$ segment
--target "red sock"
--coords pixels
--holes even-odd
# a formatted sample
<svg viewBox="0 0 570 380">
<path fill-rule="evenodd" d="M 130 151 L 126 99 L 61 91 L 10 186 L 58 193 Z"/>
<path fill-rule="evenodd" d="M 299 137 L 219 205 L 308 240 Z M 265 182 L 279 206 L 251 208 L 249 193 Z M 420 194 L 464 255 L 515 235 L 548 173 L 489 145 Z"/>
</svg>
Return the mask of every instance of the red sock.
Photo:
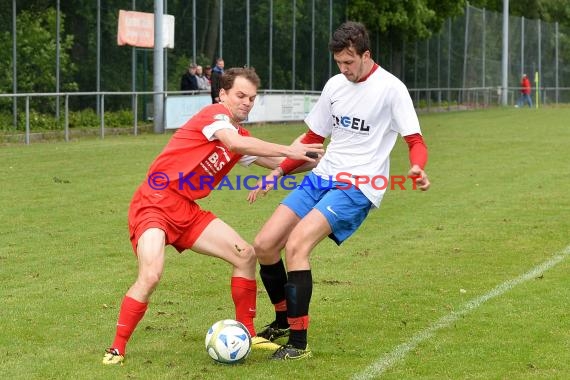
<svg viewBox="0 0 570 380">
<path fill-rule="evenodd" d="M 274 308 L 276 312 L 280 312 L 285 311 L 286 313 L 287 309 L 286 301 L 285 299 L 280 302 L 276 304 L 274 304 Z"/>
<path fill-rule="evenodd" d="M 309 317 L 307 314 L 306 316 L 298 317 L 289 317 L 288 320 L 289 325 L 291 330 L 307 330 L 309 326 Z"/>
<path fill-rule="evenodd" d="M 253 319 L 256 315 L 256 303 L 257 289 L 256 280 L 252 280 L 241 277 L 232 277 L 231 282 L 231 292 L 233 301 L 235 305 L 236 316 L 236 320 L 242 323 L 248 330 L 252 337 L 256 335 Z"/>
<path fill-rule="evenodd" d="M 122 302 L 117 323 L 116 333 L 112 348 L 118 349 L 121 354 L 124 355 L 126 351 L 126 345 L 137 325 L 144 315 L 147 309 L 148 303 L 142 303 L 130 297 L 125 296 Z"/>
</svg>

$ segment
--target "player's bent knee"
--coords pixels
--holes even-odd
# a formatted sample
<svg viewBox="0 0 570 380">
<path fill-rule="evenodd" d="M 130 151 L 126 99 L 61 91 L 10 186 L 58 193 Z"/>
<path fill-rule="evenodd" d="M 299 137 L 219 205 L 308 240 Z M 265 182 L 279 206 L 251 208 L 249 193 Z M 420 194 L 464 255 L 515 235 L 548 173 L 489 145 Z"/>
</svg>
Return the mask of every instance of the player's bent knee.
<svg viewBox="0 0 570 380">
<path fill-rule="evenodd" d="M 275 244 L 275 242 L 270 239 L 265 238 L 262 236 L 257 236 L 254 240 L 253 246 L 256 256 L 264 258 L 270 256 L 275 250 L 279 251 Z"/>
<path fill-rule="evenodd" d="M 242 248 L 241 248 L 237 255 L 239 258 L 238 262 L 239 262 L 238 266 L 241 267 L 248 267 L 255 266 L 257 261 L 257 257 L 255 253 L 254 247 L 249 244 Z"/>
<path fill-rule="evenodd" d="M 160 272 L 152 271 L 147 271 L 140 274 L 139 275 L 138 282 L 144 287 L 149 290 L 154 289 L 159 283 L 161 278 L 161 274 Z"/>
<path fill-rule="evenodd" d="M 285 249 L 287 258 L 300 258 L 307 257 L 310 249 L 306 242 L 295 239 L 290 239 L 287 243 Z"/>
<path fill-rule="evenodd" d="M 253 246 L 248 244 L 243 250 L 242 249 L 241 255 L 249 260 L 251 260 L 255 261 L 256 256 L 255 254 L 255 250 Z"/>
</svg>

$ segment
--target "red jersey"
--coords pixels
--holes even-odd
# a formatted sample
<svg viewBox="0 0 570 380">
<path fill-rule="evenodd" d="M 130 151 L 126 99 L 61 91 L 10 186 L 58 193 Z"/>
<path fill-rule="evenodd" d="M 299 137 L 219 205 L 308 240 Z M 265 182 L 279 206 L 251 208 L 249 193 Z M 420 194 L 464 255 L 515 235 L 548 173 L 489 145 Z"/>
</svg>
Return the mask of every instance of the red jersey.
<svg viewBox="0 0 570 380">
<path fill-rule="evenodd" d="M 219 140 L 212 136 L 215 131 L 226 128 L 237 129 L 237 133 L 243 136 L 250 136 L 249 132 L 240 125 L 231 125 L 231 116 L 226 107 L 221 104 L 213 104 L 204 108 L 179 129 L 175 133 L 163 150 L 150 166 L 147 176 L 143 186 L 150 187 L 148 181 L 160 172 L 165 181 L 169 179 L 168 189 L 181 195 L 190 200 L 205 198 L 243 156 L 232 152 Z"/>
<path fill-rule="evenodd" d="M 524 76 L 521 82 L 521 93 L 524 94 L 530 94 L 531 90 L 531 85 L 529 80 L 528 77 Z"/>
</svg>

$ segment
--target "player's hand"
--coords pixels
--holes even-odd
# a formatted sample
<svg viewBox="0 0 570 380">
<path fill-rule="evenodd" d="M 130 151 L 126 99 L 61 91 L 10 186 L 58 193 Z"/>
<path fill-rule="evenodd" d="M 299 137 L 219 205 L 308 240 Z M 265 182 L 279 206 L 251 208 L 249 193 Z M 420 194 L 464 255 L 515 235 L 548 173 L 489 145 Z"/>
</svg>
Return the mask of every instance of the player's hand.
<svg viewBox="0 0 570 380">
<path fill-rule="evenodd" d="M 293 141 L 293 143 L 289 146 L 290 150 L 286 157 L 297 160 L 304 160 L 310 162 L 315 162 L 318 158 L 324 154 L 324 149 L 322 143 L 316 143 L 304 144 L 300 142 L 304 136 L 304 134 Z"/>
<path fill-rule="evenodd" d="M 408 176 L 413 177 L 413 179 L 418 188 L 422 191 L 426 191 L 428 190 L 430 186 L 430 182 L 428 177 L 424 170 L 423 170 L 417 165 L 413 165 L 411 169 L 409 170 L 408 175 Z"/>
<path fill-rule="evenodd" d="M 275 181 L 281 176 L 281 172 L 277 169 L 274 169 L 270 174 L 265 177 L 265 181 L 261 180 L 257 183 L 256 189 L 249 191 L 247 199 L 248 203 L 251 204 L 255 202 L 259 196 L 264 197 L 268 192 L 274 188 Z M 265 185 L 265 188 L 262 186 Z"/>
<path fill-rule="evenodd" d="M 249 204 L 253 204 L 258 198 L 259 197 L 263 197 L 273 188 L 273 184 L 266 183 L 266 184 L 265 188 L 262 188 L 262 183 L 260 180 L 257 184 L 257 188 L 253 190 L 252 190 L 248 193 L 247 200 Z"/>
</svg>

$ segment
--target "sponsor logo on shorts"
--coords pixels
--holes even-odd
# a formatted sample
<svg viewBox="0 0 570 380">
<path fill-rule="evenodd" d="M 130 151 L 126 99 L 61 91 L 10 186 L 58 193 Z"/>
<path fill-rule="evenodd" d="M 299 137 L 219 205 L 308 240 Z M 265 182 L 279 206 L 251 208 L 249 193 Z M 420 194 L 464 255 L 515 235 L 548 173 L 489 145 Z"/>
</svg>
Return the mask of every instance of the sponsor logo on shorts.
<svg viewBox="0 0 570 380">
<path fill-rule="evenodd" d="M 326 207 L 327 210 L 336 216 L 338 216 L 338 214 L 334 211 L 330 205 Z"/>
</svg>

